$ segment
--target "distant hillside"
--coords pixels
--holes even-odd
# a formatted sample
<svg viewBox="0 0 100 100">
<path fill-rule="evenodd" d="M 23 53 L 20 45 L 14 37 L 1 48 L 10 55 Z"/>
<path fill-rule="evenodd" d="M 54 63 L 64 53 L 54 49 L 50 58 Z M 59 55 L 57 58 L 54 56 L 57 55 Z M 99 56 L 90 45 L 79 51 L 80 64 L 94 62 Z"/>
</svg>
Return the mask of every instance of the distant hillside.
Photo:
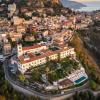
<svg viewBox="0 0 100 100">
<path fill-rule="evenodd" d="M 64 7 L 75 8 L 73 9 L 78 9 L 82 7 L 83 7 L 87 6 L 85 5 L 84 4 L 73 1 L 67 0 L 13 0 L 18 3 L 18 5 L 22 6 L 26 6 L 37 7 L 52 7 L 56 4 L 62 6 L 63 5 Z"/>
<path fill-rule="evenodd" d="M 16 4 L 17 4 L 17 8 L 19 11 L 18 15 L 21 17 L 25 17 L 26 16 L 25 13 L 29 11 L 30 12 L 32 12 L 32 16 L 40 16 L 45 14 L 50 16 L 50 15 L 54 16 L 57 15 L 61 15 L 62 14 L 63 15 L 72 14 L 75 12 L 73 11 L 69 8 L 68 7 L 66 8 L 63 6 L 61 0 L 15 0 Z"/>
<path fill-rule="evenodd" d="M 51 7 L 56 4 L 58 5 L 62 5 L 60 1 L 61 0 L 14 0 L 17 4 L 21 6 L 25 6 L 38 7 Z"/>
<path fill-rule="evenodd" d="M 67 0 L 61 0 L 62 3 L 64 7 L 67 7 L 76 9 L 80 9 L 81 7 L 85 7 L 87 6 L 83 4 L 78 2 Z"/>
</svg>

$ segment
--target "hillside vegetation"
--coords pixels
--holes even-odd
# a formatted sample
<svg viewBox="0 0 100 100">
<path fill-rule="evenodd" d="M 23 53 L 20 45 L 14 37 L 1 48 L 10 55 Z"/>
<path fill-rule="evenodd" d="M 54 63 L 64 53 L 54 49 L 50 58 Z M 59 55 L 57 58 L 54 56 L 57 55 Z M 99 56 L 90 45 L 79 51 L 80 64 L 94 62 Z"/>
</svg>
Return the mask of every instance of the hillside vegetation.
<svg viewBox="0 0 100 100">
<path fill-rule="evenodd" d="M 91 79 L 93 79 L 96 83 L 100 84 L 100 70 L 98 66 L 95 62 L 90 53 L 91 52 L 88 52 L 84 45 L 83 41 L 81 40 L 78 34 L 76 34 L 70 44 L 75 47 L 75 51 L 77 52 L 77 55 L 81 62 L 85 68 L 87 72 Z"/>
</svg>

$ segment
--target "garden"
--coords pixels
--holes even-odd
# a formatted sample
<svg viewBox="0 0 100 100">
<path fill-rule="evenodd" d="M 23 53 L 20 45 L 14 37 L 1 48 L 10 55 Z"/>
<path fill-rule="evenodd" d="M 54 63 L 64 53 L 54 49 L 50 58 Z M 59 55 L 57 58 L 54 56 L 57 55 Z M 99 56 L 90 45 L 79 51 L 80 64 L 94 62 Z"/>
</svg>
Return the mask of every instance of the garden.
<svg viewBox="0 0 100 100">
<path fill-rule="evenodd" d="M 30 75 L 30 79 L 28 79 L 34 82 L 40 82 L 38 83 L 42 82 L 42 75 L 45 75 L 48 82 L 53 83 L 55 81 L 59 81 L 57 80 L 65 78 L 69 73 L 70 75 L 72 71 L 78 69 L 79 67 L 79 63 L 75 61 L 70 59 L 71 58 L 66 58 L 62 60 L 58 62 L 59 61 L 50 61 L 43 65 L 35 67 L 36 68 L 32 68 L 30 72 L 31 72 Z"/>
</svg>

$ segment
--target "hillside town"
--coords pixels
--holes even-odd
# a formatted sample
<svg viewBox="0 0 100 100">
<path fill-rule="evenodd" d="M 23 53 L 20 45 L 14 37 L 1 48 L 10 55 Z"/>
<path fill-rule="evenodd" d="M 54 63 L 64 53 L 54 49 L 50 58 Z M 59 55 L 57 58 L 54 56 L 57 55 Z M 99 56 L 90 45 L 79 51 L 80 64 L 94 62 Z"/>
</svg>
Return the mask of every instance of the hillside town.
<svg viewBox="0 0 100 100">
<path fill-rule="evenodd" d="M 88 79 L 88 75 L 85 69 L 78 58 L 74 47 L 70 45 L 70 41 L 72 40 L 74 35 L 75 35 L 77 30 L 82 29 L 87 29 L 88 26 L 93 23 L 92 17 L 91 14 L 81 13 L 73 11 L 69 9 L 63 8 L 60 9 L 61 13 L 62 14 L 58 15 L 59 10 L 58 8 L 56 13 L 52 7 L 45 8 L 41 1 L 41 5 L 44 7 L 39 8 L 40 6 L 37 2 L 35 9 L 31 10 L 27 7 L 17 5 L 17 0 L 14 2 L 9 3 L 9 0 L 6 0 L 7 4 L 3 3 L 1 3 L 0 8 L 0 13 L 1 11 L 0 18 L 0 62 L 4 62 L 7 57 L 9 58 L 7 63 L 8 67 L 7 66 L 6 71 L 8 68 L 8 72 L 11 78 L 15 81 L 24 85 L 26 84 L 27 88 L 42 93 L 52 94 L 52 91 L 57 91 L 57 92 L 61 91 L 61 94 L 64 94 L 64 91 L 67 91 L 67 89 L 73 89 L 73 87 L 86 83 Z M 51 2 L 57 4 L 60 0 L 54 0 Z M 95 20 L 99 18 L 100 14 L 96 14 Z M 29 0 L 30 2 L 26 5 L 30 6 L 31 4 L 31 0 Z"/>
</svg>

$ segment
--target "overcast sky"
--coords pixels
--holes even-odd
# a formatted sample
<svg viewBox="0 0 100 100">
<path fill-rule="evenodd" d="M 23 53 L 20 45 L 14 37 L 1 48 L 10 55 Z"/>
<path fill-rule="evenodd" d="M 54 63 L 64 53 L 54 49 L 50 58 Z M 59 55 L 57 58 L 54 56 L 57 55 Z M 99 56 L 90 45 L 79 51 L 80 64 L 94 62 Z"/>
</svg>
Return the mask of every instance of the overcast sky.
<svg viewBox="0 0 100 100">
<path fill-rule="evenodd" d="M 100 1 L 100 0 L 69 0 L 72 1 L 83 2 L 91 2 L 96 1 Z"/>
</svg>

